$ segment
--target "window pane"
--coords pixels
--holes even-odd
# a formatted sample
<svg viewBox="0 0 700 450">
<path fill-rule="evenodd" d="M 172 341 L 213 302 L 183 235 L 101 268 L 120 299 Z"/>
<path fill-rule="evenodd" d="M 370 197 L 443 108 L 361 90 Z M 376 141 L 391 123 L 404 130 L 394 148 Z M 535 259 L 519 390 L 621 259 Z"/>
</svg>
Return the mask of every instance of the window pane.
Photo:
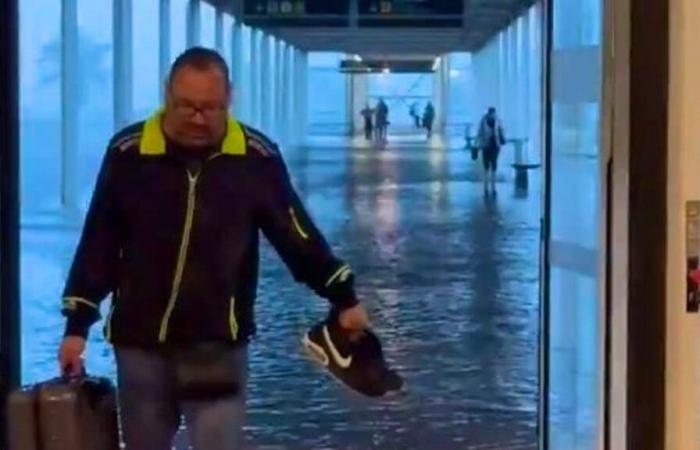
<svg viewBox="0 0 700 450">
<path fill-rule="evenodd" d="M 474 78 L 471 55 L 468 53 L 454 53 L 449 56 L 449 89 L 447 113 L 448 115 L 447 119 L 448 131 L 463 136 L 466 124 L 470 122 L 472 117 L 476 114 L 473 107 L 474 89 Z"/>
<path fill-rule="evenodd" d="M 60 2 L 53 0 L 20 0 L 20 129 L 21 156 L 21 197 L 23 212 L 51 209 L 57 209 L 60 205 L 61 179 L 61 88 L 60 84 L 61 66 Z"/>
<path fill-rule="evenodd" d="M 186 49 L 186 34 L 187 0 L 171 0 L 171 16 L 170 31 L 171 37 L 170 50 L 171 60 L 173 60 Z"/>
<path fill-rule="evenodd" d="M 78 0 L 79 45 L 79 82 L 82 87 L 79 105 L 79 144 L 78 157 L 81 164 L 79 176 L 81 183 L 81 205 L 86 206 L 89 201 L 96 176 L 107 144 L 113 132 L 113 40 L 112 29 L 113 25 L 111 10 L 112 0 Z"/>
<path fill-rule="evenodd" d="M 52 245 L 56 240 L 40 227 L 27 231 L 26 224 L 40 220 L 43 216 L 36 213 L 50 210 L 55 214 L 60 206 L 61 172 L 61 159 L 60 54 L 60 3 L 53 0 L 21 0 L 19 4 L 20 14 L 20 140 L 21 211 L 23 226 L 21 233 L 21 325 L 22 341 L 21 348 L 22 382 L 26 383 L 44 379 L 49 371 L 55 370 L 55 349 L 60 337 L 61 319 L 57 311 L 58 297 L 62 283 L 62 264 L 52 254 Z"/>
<path fill-rule="evenodd" d="M 215 40 L 215 17 L 216 15 L 215 8 L 206 2 L 201 2 L 200 16 L 201 22 L 201 37 L 200 42 L 202 46 L 210 48 L 215 48 L 216 45 Z"/>
<path fill-rule="evenodd" d="M 323 86 L 325 95 L 318 95 L 318 90 L 308 89 L 309 121 L 309 129 L 311 134 L 317 133 L 326 134 L 342 134 L 347 131 L 346 90 L 346 75 L 339 72 L 339 63 L 345 56 L 341 53 L 313 52 L 308 55 L 309 70 L 308 75 L 308 86 Z"/>
<path fill-rule="evenodd" d="M 600 113 L 602 78 L 601 20 L 600 13 L 603 0 L 563 0 L 554 4 L 553 47 L 551 58 L 552 113 L 551 118 L 551 244 L 550 305 L 550 391 L 550 411 L 549 424 L 552 450 L 594 449 L 600 441 L 600 416 L 601 368 L 599 355 L 601 330 L 599 294 L 601 290 L 600 269 L 600 216 L 601 206 Z"/>
<path fill-rule="evenodd" d="M 554 12 L 554 40 L 553 44 L 556 49 L 569 48 L 574 48 L 587 45 L 592 46 L 600 45 L 602 34 L 602 2 L 598 1 L 572 0 L 559 0 L 555 3 Z"/>
<path fill-rule="evenodd" d="M 134 120 L 142 120 L 152 113 L 160 103 L 161 83 L 159 77 L 159 0 L 140 0 L 133 3 L 133 111 L 132 116 Z"/>
</svg>

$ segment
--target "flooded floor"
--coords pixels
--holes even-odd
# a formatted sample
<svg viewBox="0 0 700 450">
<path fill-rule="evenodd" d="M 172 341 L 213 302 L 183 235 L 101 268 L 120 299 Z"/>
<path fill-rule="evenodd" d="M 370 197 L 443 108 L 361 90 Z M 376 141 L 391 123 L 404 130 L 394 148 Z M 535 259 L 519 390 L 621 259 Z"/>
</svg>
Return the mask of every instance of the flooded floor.
<svg viewBox="0 0 700 450">
<path fill-rule="evenodd" d="M 515 192 L 512 169 L 504 162 L 496 194 L 485 194 L 477 161 L 473 162 L 467 152 L 408 140 L 381 150 L 320 142 L 309 148 L 284 154 L 294 183 L 333 248 L 355 268 L 359 295 L 371 311 L 372 321 L 384 343 L 386 356 L 407 380 L 407 395 L 388 401 L 367 400 L 347 392 L 307 359 L 299 343 L 302 333 L 325 314 L 326 304 L 294 281 L 270 247 L 265 243 L 257 308 L 258 336 L 251 346 L 248 432 L 251 448 L 297 450 L 465 450 L 469 449 L 532 450 L 536 449 L 539 240 L 540 206 L 539 173 L 533 172 L 528 194 Z M 22 235 L 23 381 L 32 382 L 56 375 L 55 350 L 64 326 L 59 311 L 62 285 L 78 235 L 76 221 L 25 217 Z M 92 329 L 87 368 L 94 374 L 114 375 L 112 352 L 102 339 L 99 323 Z"/>
</svg>

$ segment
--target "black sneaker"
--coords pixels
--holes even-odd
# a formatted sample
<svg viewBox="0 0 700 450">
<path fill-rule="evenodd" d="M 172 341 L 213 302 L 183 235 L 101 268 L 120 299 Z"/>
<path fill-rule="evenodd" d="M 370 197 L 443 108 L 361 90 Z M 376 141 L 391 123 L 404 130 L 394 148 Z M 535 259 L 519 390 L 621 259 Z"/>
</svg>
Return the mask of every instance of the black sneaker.
<svg viewBox="0 0 700 450">
<path fill-rule="evenodd" d="M 336 378 L 351 389 L 371 397 L 380 397 L 392 391 L 399 391 L 403 385 L 403 380 L 395 371 L 388 368 L 384 359 L 380 341 L 376 335 L 370 330 L 363 331 L 360 336 L 351 340 L 346 331 L 342 329 L 332 314 L 330 318 L 315 325 L 305 335 L 302 341 L 310 356 L 324 367 Z"/>
</svg>

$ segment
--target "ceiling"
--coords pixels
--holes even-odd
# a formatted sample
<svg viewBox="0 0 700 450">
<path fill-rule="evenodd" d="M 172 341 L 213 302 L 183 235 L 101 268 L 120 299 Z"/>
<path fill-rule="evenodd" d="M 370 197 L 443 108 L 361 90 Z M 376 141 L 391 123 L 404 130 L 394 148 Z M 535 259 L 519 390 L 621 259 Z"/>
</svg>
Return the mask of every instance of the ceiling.
<svg viewBox="0 0 700 450">
<path fill-rule="evenodd" d="M 466 12 L 458 22 L 461 26 L 449 26 L 439 25 L 435 27 L 417 26 L 403 26 L 385 18 L 386 26 L 332 27 L 292 27 L 269 25 L 262 27 L 268 32 L 306 51 L 329 51 L 356 54 L 366 57 L 382 55 L 436 55 L 456 51 L 472 52 L 481 49 L 489 40 L 538 0 L 454 0 L 465 2 Z M 207 0 L 233 12 L 240 18 L 240 8 L 236 11 L 236 2 L 229 0 Z M 423 25 L 432 23 L 431 16 L 425 16 Z"/>
</svg>

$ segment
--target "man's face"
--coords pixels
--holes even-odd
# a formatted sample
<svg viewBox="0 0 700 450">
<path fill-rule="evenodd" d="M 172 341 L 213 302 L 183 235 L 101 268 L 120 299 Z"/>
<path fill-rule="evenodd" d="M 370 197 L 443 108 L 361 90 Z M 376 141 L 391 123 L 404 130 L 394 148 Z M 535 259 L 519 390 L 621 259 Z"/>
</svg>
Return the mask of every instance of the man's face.
<svg viewBox="0 0 700 450">
<path fill-rule="evenodd" d="M 192 147 L 205 147 L 219 144 L 226 133 L 227 113 L 230 100 L 230 94 L 227 81 L 221 71 L 214 67 L 203 70 L 197 68 L 184 66 L 177 70 L 169 84 L 166 97 L 165 127 L 170 138 L 182 145 Z"/>
</svg>

